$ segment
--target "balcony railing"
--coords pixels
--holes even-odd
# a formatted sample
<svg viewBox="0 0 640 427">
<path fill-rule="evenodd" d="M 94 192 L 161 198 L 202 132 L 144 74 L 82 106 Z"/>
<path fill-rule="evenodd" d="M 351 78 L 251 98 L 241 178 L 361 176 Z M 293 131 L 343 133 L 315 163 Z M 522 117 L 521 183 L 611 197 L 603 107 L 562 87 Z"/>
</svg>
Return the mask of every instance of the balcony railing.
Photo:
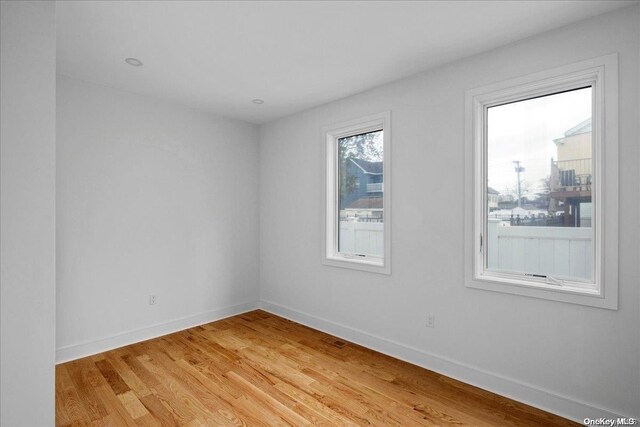
<svg viewBox="0 0 640 427">
<path fill-rule="evenodd" d="M 370 184 L 367 184 L 367 193 L 379 192 L 383 192 L 383 183 L 374 183 Z"/>
<path fill-rule="evenodd" d="M 588 185 L 590 185 L 592 180 L 592 159 L 590 158 L 560 161 L 553 162 L 558 172 L 558 184 L 562 187 Z"/>
</svg>

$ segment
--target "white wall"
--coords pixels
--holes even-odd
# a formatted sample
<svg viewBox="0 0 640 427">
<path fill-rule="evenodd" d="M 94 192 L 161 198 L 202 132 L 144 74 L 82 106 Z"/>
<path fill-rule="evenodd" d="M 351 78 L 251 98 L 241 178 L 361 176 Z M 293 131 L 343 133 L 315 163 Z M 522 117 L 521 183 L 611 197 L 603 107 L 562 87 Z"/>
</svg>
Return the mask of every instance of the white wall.
<svg viewBox="0 0 640 427">
<path fill-rule="evenodd" d="M 55 276 L 55 4 L 51 2 L 3 2 L 0 7 L 1 22 L 0 89 L 0 142 L 1 171 L 0 228 L 1 241 L 0 258 L 1 281 L 0 292 L 0 426 L 49 426 L 54 424 Z"/>
<path fill-rule="evenodd" d="M 576 419 L 598 414 L 640 416 L 640 281 L 639 268 L 639 146 L 638 142 L 639 6 L 634 6 L 560 29 L 262 126 L 260 136 L 260 243 L 261 293 L 265 308 L 499 392 Z M 619 311 L 614 311 L 466 288 L 463 281 L 464 99 L 465 90 L 613 52 L 620 52 L 620 254 Z M 322 126 L 388 110 L 392 111 L 393 190 L 392 275 L 387 276 L 321 265 Z M 435 329 L 424 327 L 426 313 L 436 314 Z"/>
<path fill-rule="evenodd" d="M 60 76 L 58 80 L 57 113 L 58 198 L 57 203 L 57 358 L 62 361 L 203 323 L 255 307 L 259 298 L 258 259 L 258 132 L 255 126 L 121 91 L 86 83 Z M 150 294 L 157 294 L 157 304 L 151 307 L 147 301 Z"/>
</svg>

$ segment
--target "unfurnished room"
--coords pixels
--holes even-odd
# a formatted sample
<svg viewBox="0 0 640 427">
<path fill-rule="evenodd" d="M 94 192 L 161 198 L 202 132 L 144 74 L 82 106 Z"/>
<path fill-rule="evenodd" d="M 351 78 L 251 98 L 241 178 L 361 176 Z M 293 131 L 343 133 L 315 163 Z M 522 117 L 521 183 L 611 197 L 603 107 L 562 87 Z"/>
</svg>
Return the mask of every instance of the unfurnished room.
<svg viewBox="0 0 640 427">
<path fill-rule="evenodd" d="M 0 149 L 1 166 L 0 419 L 1 427 L 92 426 L 632 426 L 640 423 L 640 1 L 33 1 L 1 0 Z"/>
</svg>

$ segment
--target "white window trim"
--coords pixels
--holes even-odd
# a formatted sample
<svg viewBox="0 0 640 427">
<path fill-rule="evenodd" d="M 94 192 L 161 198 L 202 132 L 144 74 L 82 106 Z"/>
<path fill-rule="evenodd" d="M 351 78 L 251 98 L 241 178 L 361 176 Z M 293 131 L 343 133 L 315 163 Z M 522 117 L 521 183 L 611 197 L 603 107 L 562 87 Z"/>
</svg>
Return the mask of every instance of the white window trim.
<svg viewBox="0 0 640 427">
<path fill-rule="evenodd" d="M 588 60 L 467 91 L 466 96 L 465 150 L 465 284 L 468 287 L 617 310 L 618 304 L 618 175 L 618 57 L 616 53 Z M 594 235 L 594 283 L 586 285 L 577 281 L 557 283 L 553 280 L 484 270 L 484 255 L 480 236 L 486 236 L 485 224 L 486 212 L 486 111 L 487 107 L 563 91 L 582 86 L 593 85 L 593 114 L 592 121 L 594 164 Z"/>
<path fill-rule="evenodd" d="M 324 183 L 323 196 L 323 234 L 322 263 L 329 266 L 340 267 L 384 274 L 391 274 L 391 146 L 391 113 L 389 111 L 349 121 L 322 128 L 323 152 L 324 157 L 323 166 L 323 179 Z M 384 174 L 383 187 L 384 229 L 383 233 L 384 245 L 384 257 L 355 257 L 339 253 L 337 249 L 339 224 L 337 209 L 337 139 L 348 136 L 373 131 L 383 129 L 383 164 Z"/>
</svg>

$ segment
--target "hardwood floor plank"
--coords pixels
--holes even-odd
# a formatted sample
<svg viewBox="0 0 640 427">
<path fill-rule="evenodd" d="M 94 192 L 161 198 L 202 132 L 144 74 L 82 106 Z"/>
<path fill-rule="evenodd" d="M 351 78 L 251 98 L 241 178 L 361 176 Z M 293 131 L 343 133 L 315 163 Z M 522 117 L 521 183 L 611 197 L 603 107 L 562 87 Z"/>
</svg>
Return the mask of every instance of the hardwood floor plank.
<svg viewBox="0 0 640 427">
<path fill-rule="evenodd" d="M 98 368 L 104 377 L 107 381 L 109 385 L 113 390 L 115 394 L 127 393 L 130 389 L 128 385 L 124 381 L 119 374 L 118 374 L 109 361 L 105 360 L 100 360 L 95 362 L 95 364 Z"/>
<path fill-rule="evenodd" d="M 136 424 L 140 427 L 163 427 L 159 420 L 158 420 L 153 416 L 151 414 L 147 414 L 143 416 L 135 419 Z"/>
<path fill-rule="evenodd" d="M 237 403 L 243 395 L 242 390 L 234 386 L 227 377 L 228 373 L 223 374 L 220 378 L 216 377 L 213 381 L 192 365 L 183 360 L 177 362 L 177 364 L 194 378 L 199 381 L 212 393 L 216 393 L 223 402 L 220 402 L 218 412 L 233 423 L 231 425 L 255 425 L 261 422 L 252 415 L 253 412 L 250 406 L 242 406 Z"/>
<path fill-rule="evenodd" d="M 114 393 L 114 390 L 108 385 L 104 385 L 93 388 L 94 389 L 111 416 L 115 425 L 131 427 L 135 427 L 136 425 L 134 421 L 124 407 L 118 398 Z"/>
<path fill-rule="evenodd" d="M 289 395 L 275 386 L 283 382 L 264 374 L 261 370 L 254 367 L 247 363 L 241 363 L 234 372 L 241 377 L 247 382 L 254 384 L 278 402 L 310 422 L 314 425 L 330 425 L 329 419 L 321 413 L 315 411 L 303 402 L 293 398 Z"/>
<path fill-rule="evenodd" d="M 576 426 L 573 422 L 427 370 L 265 312 L 255 311 L 56 366 L 56 426 L 67 426 L 227 426 L 405 426 Z"/>
<path fill-rule="evenodd" d="M 259 387 L 251 383 L 233 371 L 228 373 L 228 378 L 240 386 L 245 392 L 245 396 L 251 401 L 262 406 L 271 411 L 287 423 L 294 426 L 310 425 L 310 421 L 305 419 L 269 394 L 264 391 Z"/>
<path fill-rule="evenodd" d="M 342 416 L 337 412 L 325 405 L 313 396 L 288 383 L 282 382 L 278 382 L 274 387 L 305 405 L 312 410 L 321 415 L 333 425 L 352 426 L 358 425 L 347 418 Z"/>
<path fill-rule="evenodd" d="M 66 421 L 59 423 L 62 425 L 66 424 L 71 425 L 77 425 L 85 421 L 89 421 L 90 417 L 85 410 L 81 399 L 79 395 L 80 390 L 76 389 L 66 366 L 60 366 L 56 368 L 56 375 L 57 393 L 60 393 L 61 397 L 61 416 Z"/>
<path fill-rule="evenodd" d="M 169 384 L 169 388 L 178 392 L 182 396 L 182 400 L 188 403 L 193 408 L 195 417 L 211 425 L 225 425 L 228 421 L 224 414 L 219 412 L 219 408 L 224 408 L 233 412 L 233 405 L 223 400 L 217 392 L 207 387 L 208 385 L 179 367 L 167 354 L 162 352 L 160 348 L 152 349 L 150 347 L 149 352 L 151 357 L 149 361 L 143 363 L 153 372 L 161 372 L 165 379 Z"/>
<path fill-rule="evenodd" d="M 144 406 L 138 399 L 133 391 L 128 391 L 128 392 L 120 394 L 117 396 L 120 401 L 127 411 L 131 417 L 131 418 L 135 420 L 143 417 L 149 414 L 148 410 Z"/>
<path fill-rule="evenodd" d="M 144 397 L 141 400 L 147 409 L 155 416 L 155 412 L 150 410 L 149 406 L 146 405 L 147 399 L 153 397 L 157 399 L 166 410 L 170 412 L 172 416 L 176 421 L 178 425 L 185 425 L 192 421 L 195 417 L 192 410 L 189 408 L 187 403 L 180 399 L 179 392 L 175 392 L 168 389 L 162 384 L 157 384 L 151 388 L 152 394 Z M 157 410 L 160 411 L 159 407 Z"/>
<path fill-rule="evenodd" d="M 121 359 L 144 385 L 149 388 L 159 385 L 158 379 L 145 368 L 138 360 L 135 356 L 129 353 L 126 353 L 122 355 Z"/>
<path fill-rule="evenodd" d="M 65 389 L 64 378 L 63 380 L 62 370 L 66 370 L 66 368 L 63 364 L 56 367 L 55 382 L 55 387 L 56 391 L 55 396 L 55 409 L 56 425 L 59 426 L 65 425 L 71 421 L 70 417 L 65 405 L 67 399 Z"/>
<path fill-rule="evenodd" d="M 125 383 L 132 391 L 134 391 L 136 396 L 141 397 L 148 395 L 150 391 L 146 385 L 131 369 L 121 358 L 122 352 L 115 350 L 114 351 L 106 353 L 105 357 Z"/>
<path fill-rule="evenodd" d="M 415 406 L 419 404 L 419 399 L 412 393 L 405 393 L 390 386 L 389 380 L 393 380 L 392 376 L 385 381 L 369 374 L 366 369 L 351 369 L 343 362 L 339 362 L 326 355 L 306 353 L 303 346 L 298 347 L 288 344 L 280 347 L 280 352 L 285 356 L 299 360 L 300 364 L 309 366 L 329 379 L 331 383 L 341 384 L 345 386 L 350 385 L 364 395 L 371 402 L 378 402 L 382 405 L 378 412 L 385 410 L 381 408 L 395 407 L 399 413 L 403 414 L 402 419 L 396 420 L 401 424 L 405 425 L 423 422 L 427 417 L 422 413 L 415 411 Z M 457 424 L 461 422 L 450 415 L 435 411 L 439 420 L 444 421 L 448 424 Z"/>
<path fill-rule="evenodd" d="M 141 397 L 140 400 L 147 410 L 162 426 L 171 427 L 176 427 L 180 426 L 180 418 L 174 415 L 174 412 L 166 408 L 162 403 L 152 392 L 151 394 Z"/>
<path fill-rule="evenodd" d="M 91 422 L 96 422 L 101 420 L 108 415 L 108 411 L 104 406 L 102 402 L 96 393 L 94 387 L 107 383 L 93 362 L 87 359 L 82 359 L 71 363 L 66 367 L 69 374 L 87 415 Z"/>
</svg>

